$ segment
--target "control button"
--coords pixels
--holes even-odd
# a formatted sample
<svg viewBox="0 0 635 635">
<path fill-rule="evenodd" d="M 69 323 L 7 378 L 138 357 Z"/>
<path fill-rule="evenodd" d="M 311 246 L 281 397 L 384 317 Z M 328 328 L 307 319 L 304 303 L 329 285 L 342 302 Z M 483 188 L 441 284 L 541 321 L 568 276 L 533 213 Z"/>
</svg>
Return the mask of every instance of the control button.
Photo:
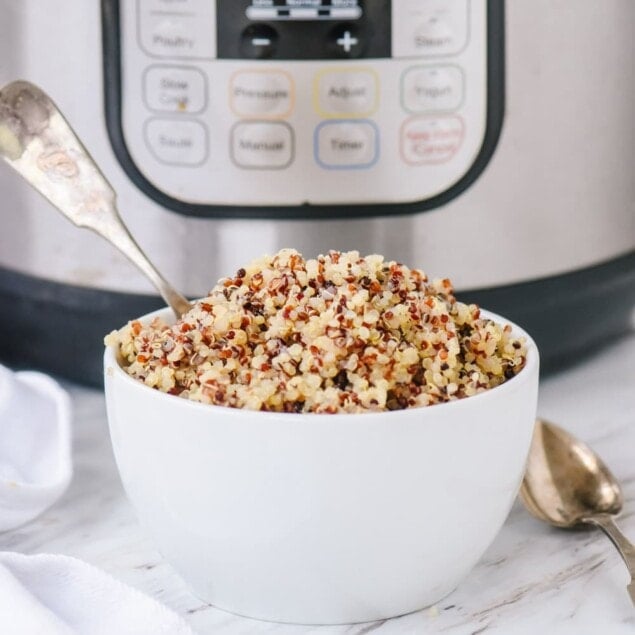
<svg viewBox="0 0 635 635">
<path fill-rule="evenodd" d="M 378 108 L 379 82 L 376 73 L 370 69 L 340 69 L 323 71 L 317 75 L 314 87 L 314 102 L 317 112 L 326 117 L 344 116 L 349 117 L 366 117 L 370 115 Z"/>
<path fill-rule="evenodd" d="M 393 3 L 393 57 L 424 56 L 440 56 L 457 54 L 466 46 L 468 38 L 469 8 L 468 0 L 406 0 L 401 3 Z"/>
<path fill-rule="evenodd" d="M 464 89 L 464 78 L 463 71 L 456 65 L 444 65 L 442 66 L 416 66 L 406 70 L 402 78 L 402 104 L 405 110 L 414 113 L 449 111 L 457 109 L 463 101 Z"/>
<path fill-rule="evenodd" d="M 454 40 L 454 34 L 449 24 L 443 18 L 436 15 L 432 15 L 417 27 L 414 33 L 414 44 L 416 49 L 421 53 L 436 54 L 445 54 L 453 52 L 452 49 L 456 47 Z"/>
<path fill-rule="evenodd" d="M 207 130 L 200 122 L 155 118 L 148 121 L 145 126 L 145 141 L 152 154 L 161 162 L 172 165 L 194 166 L 202 164 L 207 157 L 208 145 Z"/>
<path fill-rule="evenodd" d="M 278 35 L 275 29 L 265 24 L 253 24 L 244 29 L 241 36 L 241 45 L 240 47 L 242 55 L 247 58 L 258 59 L 263 59 L 272 57 L 276 51 Z"/>
<path fill-rule="evenodd" d="M 282 169 L 288 167 L 293 160 L 294 144 L 292 128 L 287 124 L 280 122 L 239 122 L 233 128 L 231 134 L 231 144 L 232 158 L 235 164 L 241 168 Z"/>
<path fill-rule="evenodd" d="M 215 40 L 212 35 L 216 27 L 211 15 L 200 15 L 169 13 L 151 12 L 140 15 L 140 38 L 142 47 L 150 56 L 176 58 L 215 58 Z"/>
<path fill-rule="evenodd" d="M 293 107 L 294 97 L 293 82 L 291 76 L 284 71 L 272 70 L 248 70 L 235 72 L 230 81 L 230 103 L 233 113 L 242 117 L 253 117 L 282 118 L 289 115 Z"/>
<path fill-rule="evenodd" d="M 337 122 L 323 122 L 316 128 L 314 141 L 316 162 L 324 168 L 339 169 L 352 169 L 369 168 L 377 161 L 379 153 L 379 139 L 378 130 L 375 124 L 369 121 L 339 121 Z"/>
<path fill-rule="evenodd" d="M 461 117 L 453 115 L 445 116 L 426 116 L 414 117 L 403 123 L 401 130 L 401 149 L 402 159 L 407 163 L 412 165 L 437 164 L 449 161 L 457 152 L 461 146 L 464 138 L 464 124 Z"/>
<path fill-rule="evenodd" d="M 364 48 L 362 39 L 361 39 L 358 28 L 350 24 L 342 24 L 335 27 L 330 31 L 327 42 L 327 50 L 333 57 L 354 58 L 361 56 Z"/>
<path fill-rule="evenodd" d="M 206 92 L 206 78 L 200 70 L 194 68 L 163 66 L 152 66 L 145 71 L 144 78 L 144 97 L 146 105 L 149 109 L 163 112 L 186 113 L 198 113 L 205 109 L 207 97 Z"/>
<path fill-rule="evenodd" d="M 353 36 L 350 29 L 347 29 L 335 40 L 335 44 L 341 48 L 343 52 L 347 53 L 347 54 L 351 52 L 352 48 L 359 44 L 359 39 Z"/>
</svg>

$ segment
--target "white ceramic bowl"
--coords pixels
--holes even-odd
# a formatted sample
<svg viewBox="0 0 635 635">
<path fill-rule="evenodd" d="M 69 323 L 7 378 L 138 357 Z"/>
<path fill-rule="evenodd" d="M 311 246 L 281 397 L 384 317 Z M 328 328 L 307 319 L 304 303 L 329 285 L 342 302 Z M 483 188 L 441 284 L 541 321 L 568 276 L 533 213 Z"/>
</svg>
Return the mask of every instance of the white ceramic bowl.
<svg viewBox="0 0 635 635">
<path fill-rule="evenodd" d="M 375 620 L 411 612 L 437 602 L 456 587 L 492 542 L 510 510 L 522 478 L 536 414 L 539 359 L 535 343 L 518 326 L 513 331 L 528 338 L 527 367 L 503 385 L 473 397 L 440 405 L 384 413 L 327 415 L 256 412 L 201 404 L 155 391 L 127 375 L 118 364 L 114 348 L 105 351 L 105 387 L 112 442 L 125 489 L 148 533 L 154 537 L 158 549 L 202 599 L 230 612 L 267 620 L 311 624 L 346 623 Z M 171 319 L 167 308 L 140 320 L 158 315 Z M 500 322 L 509 322 L 497 315 L 482 313 Z"/>
</svg>

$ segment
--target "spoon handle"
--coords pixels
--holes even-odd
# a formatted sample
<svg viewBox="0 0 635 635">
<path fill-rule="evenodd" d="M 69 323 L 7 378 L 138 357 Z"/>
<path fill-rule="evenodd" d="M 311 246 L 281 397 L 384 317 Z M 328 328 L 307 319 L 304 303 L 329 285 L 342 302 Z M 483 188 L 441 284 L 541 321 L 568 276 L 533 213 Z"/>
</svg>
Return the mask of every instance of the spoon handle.
<svg viewBox="0 0 635 635">
<path fill-rule="evenodd" d="M 627 567 L 631 577 L 631 583 L 626 587 L 635 606 L 635 545 L 628 540 L 615 523 L 613 517 L 609 514 L 597 514 L 584 519 L 584 523 L 591 524 L 601 528 L 614 544 L 622 557 Z"/>
<path fill-rule="evenodd" d="M 153 284 L 167 304 L 174 312 L 177 319 L 192 308 L 191 303 L 182 295 L 161 275 L 138 245 L 120 218 L 115 205 L 113 203 L 107 222 L 101 226 L 87 226 L 103 237 L 116 247 L 134 264 L 140 269 Z"/>
<path fill-rule="evenodd" d="M 191 308 L 190 303 L 167 282 L 151 263 L 129 233 L 117 211 L 115 192 L 53 101 L 39 87 L 24 81 L 16 81 L 0 89 L 0 156 L 75 225 L 93 230 L 114 245 L 146 275 L 178 317 Z"/>
</svg>

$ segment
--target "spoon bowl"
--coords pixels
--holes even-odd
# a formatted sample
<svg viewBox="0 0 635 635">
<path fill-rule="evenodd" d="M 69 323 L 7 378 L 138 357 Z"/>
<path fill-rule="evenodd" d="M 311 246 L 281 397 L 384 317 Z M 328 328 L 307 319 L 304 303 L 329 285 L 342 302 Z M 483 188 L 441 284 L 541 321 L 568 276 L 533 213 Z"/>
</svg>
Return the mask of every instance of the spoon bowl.
<svg viewBox="0 0 635 635">
<path fill-rule="evenodd" d="M 560 427 L 540 420 L 537 420 L 526 472 L 521 491 L 523 503 L 533 515 L 556 526 L 566 528 L 579 524 L 588 516 L 599 513 L 618 514 L 623 507 L 623 496 L 617 480 L 600 458 L 585 444 Z"/>
<path fill-rule="evenodd" d="M 623 505 L 623 498 L 620 486 L 616 478 L 595 452 L 588 446 L 563 429 L 551 423 L 537 419 L 525 474 L 520 492 L 521 501 L 533 516 L 557 527 L 566 528 L 582 525 L 591 525 L 599 527 L 607 534 L 619 551 L 632 577 L 628 591 L 635 605 L 635 548 L 621 532 L 612 518 L 621 512 Z"/>
</svg>

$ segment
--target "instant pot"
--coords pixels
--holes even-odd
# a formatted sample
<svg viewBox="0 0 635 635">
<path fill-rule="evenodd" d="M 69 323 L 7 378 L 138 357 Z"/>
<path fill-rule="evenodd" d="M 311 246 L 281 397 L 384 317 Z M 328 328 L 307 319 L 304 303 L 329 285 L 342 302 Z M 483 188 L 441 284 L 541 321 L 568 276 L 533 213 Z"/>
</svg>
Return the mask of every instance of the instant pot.
<svg viewBox="0 0 635 635">
<path fill-rule="evenodd" d="M 635 4 L 630 0 L 538 0 L 527 2 L 483 0 L 105 0 L 100 3 L 83 0 L 0 0 L 0 84 L 20 78 L 40 84 L 62 108 L 117 190 L 121 211 L 141 245 L 174 284 L 191 297 L 204 295 L 220 276 L 230 274 L 252 258 L 291 245 L 308 257 L 333 249 L 378 253 L 454 281 L 460 299 L 475 301 L 520 323 L 535 336 L 548 367 L 577 356 L 628 329 L 635 300 L 635 42 Z M 8 169 L 0 169 L 0 357 L 14 365 L 35 365 L 82 381 L 100 382 L 101 341 L 105 333 L 162 304 L 144 278 L 112 247 L 67 222 Z"/>
</svg>

